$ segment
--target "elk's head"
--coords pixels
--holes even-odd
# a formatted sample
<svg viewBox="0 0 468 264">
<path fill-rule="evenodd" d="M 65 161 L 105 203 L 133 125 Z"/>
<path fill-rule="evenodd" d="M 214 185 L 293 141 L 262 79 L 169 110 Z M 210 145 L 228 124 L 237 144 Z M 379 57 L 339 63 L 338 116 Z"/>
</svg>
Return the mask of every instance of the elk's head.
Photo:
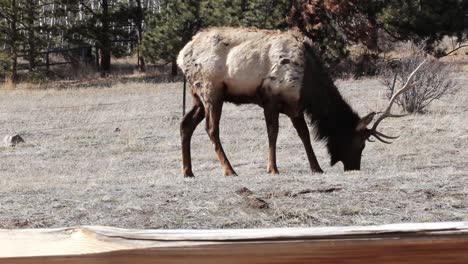
<svg viewBox="0 0 468 264">
<path fill-rule="evenodd" d="M 340 161 L 343 163 L 345 171 L 354 170 L 360 170 L 362 153 L 365 147 L 367 141 L 373 142 L 371 136 L 382 142 L 388 144 L 392 144 L 386 139 L 395 139 L 399 137 L 388 136 L 376 130 L 378 124 L 386 117 L 398 117 L 395 115 L 384 115 L 383 113 L 375 123 L 373 127 L 369 129 L 367 127 L 372 121 L 376 114 L 374 111 L 360 119 L 355 129 L 348 135 L 339 139 L 333 143 L 335 145 L 329 146 L 333 149 L 331 157 L 331 166 Z"/>
<path fill-rule="evenodd" d="M 387 107 L 381 114 L 370 129 L 367 127 L 372 121 L 376 114 L 375 111 L 361 118 L 357 123 L 354 130 L 345 136 L 342 136 L 333 142 L 329 142 L 331 151 L 331 165 L 333 165 L 340 161 L 343 163 L 345 171 L 354 170 L 360 170 L 362 153 L 365 147 L 366 141 L 374 142 L 373 138 L 387 144 L 392 144 L 387 140 L 399 138 L 398 137 L 388 136 L 378 131 L 377 128 L 382 120 L 388 117 L 402 117 L 406 115 L 396 115 L 391 113 L 391 108 L 397 97 L 412 87 L 413 87 L 410 83 L 412 78 L 419 69 L 426 61 L 425 59 L 409 76 L 403 87 L 393 94 Z"/>
</svg>

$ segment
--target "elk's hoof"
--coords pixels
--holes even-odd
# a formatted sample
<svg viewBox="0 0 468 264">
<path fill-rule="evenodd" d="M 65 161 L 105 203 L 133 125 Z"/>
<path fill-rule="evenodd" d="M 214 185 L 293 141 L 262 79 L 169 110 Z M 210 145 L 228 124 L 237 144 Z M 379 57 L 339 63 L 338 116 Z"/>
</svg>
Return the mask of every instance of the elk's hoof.
<svg viewBox="0 0 468 264">
<path fill-rule="evenodd" d="M 267 172 L 268 173 L 271 175 L 278 175 L 279 173 L 280 172 L 276 169 L 268 169 Z"/>
<path fill-rule="evenodd" d="M 191 178 L 195 177 L 192 171 L 183 171 L 182 173 L 184 178 Z"/>
<path fill-rule="evenodd" d="M 321 174 L 325 172 L 320 168 L 313 168 L 312 170 L 312 174 L 313 173 Z"/>
<path fill-rule="evenodd" d="M 227 177 L 233 177 L 238 176 L 236 172 L 232 171 L 227 171 L 229 172 L 226 172 L 223 174 Z"/>
</svg>

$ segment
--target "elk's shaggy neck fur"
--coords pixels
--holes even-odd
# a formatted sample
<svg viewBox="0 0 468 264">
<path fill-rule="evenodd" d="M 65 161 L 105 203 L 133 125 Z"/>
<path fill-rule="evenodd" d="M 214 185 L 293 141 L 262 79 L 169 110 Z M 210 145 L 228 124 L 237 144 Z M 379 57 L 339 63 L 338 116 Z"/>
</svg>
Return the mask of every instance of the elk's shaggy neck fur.
<svg viewBox="0 0 468 264">
<path fill-rule="evenodd" d="M 338 161 L 338 155 L 351 141 L 355 130 L 360 120 L 359 116 L 355 113 L 346 101 L 342 97 L 330 76 L 324 68 L 322 63 L 316 53 L 315 49 L 307 43 L 304 43 L 304 59 L 305 64 L 304 71 L 304 75 L 301 92 L 301 103 L 312 124 L 315 126 L 316 138 L 326 141 L 331 160 L 332 165 Z"/>
</svg>

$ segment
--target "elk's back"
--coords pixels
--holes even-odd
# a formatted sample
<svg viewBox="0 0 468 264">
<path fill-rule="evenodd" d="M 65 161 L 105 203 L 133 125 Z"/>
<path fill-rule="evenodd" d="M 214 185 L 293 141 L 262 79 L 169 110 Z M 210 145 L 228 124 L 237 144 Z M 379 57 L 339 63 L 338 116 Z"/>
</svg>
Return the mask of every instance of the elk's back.
<svg viewBox="0 0 468 264">
<path fill-rule="evenodd" d="M 198 33 L 180 52 L 178 58 L 178 64 L 194 88 L 222 89 L 226 87 L 228 94 L 236 96 L 253 96 L 261 89 L 289 100 L 298 100 L 303 76 L 303 48 L 302 39 L 293 32 L 282 32 L 241 28 L 211 28 Z"/>
</svg>

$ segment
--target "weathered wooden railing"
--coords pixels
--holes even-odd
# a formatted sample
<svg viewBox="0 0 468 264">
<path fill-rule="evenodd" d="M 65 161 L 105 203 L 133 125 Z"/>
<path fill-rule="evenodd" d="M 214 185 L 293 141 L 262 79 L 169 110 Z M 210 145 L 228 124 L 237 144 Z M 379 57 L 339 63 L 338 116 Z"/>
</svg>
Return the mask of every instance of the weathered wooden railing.
<svg viewBox="0 0 468 264">
<path fill-rule="evenodd" d="M 105 227 L 89 226 L 73 228 L 42 229 L 0 230 L 0 263 L 81 263 L 85 264 L 110 263 L 124 264 L 131 263 L 141 264 L 150 263 L 201 263 L 205 264 L 240 263 L 468 263 L 468 221 L 447 223 L 403 224 L 360 227 L 280 228 L 276 229 L 210 230 L 133 230 Z"/>
</svg>

